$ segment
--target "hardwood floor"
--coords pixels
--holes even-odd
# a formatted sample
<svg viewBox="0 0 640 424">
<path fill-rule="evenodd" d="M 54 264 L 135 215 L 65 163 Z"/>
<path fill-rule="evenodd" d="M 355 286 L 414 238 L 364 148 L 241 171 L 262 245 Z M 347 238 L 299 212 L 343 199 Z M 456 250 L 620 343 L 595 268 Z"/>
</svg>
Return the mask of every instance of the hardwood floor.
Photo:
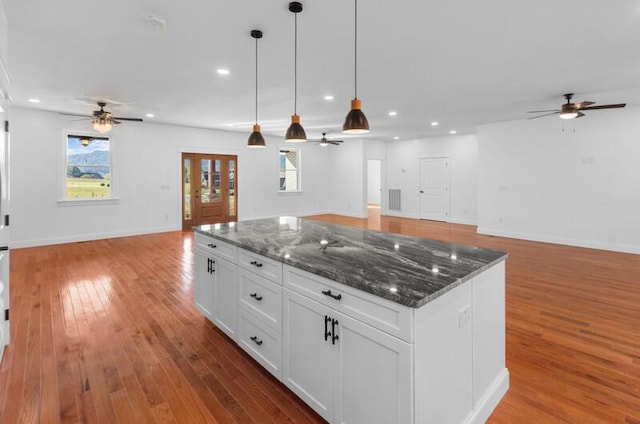
<svg viewBox="0 0 640 424">
<path fill-rule="evenodd" d="M 204 318 L 193 306 L 193 237 L 189 231 L 11 250 L 11 341 L 0 369 L 0 423 L 214 423 L 323 423 L 321 419 Z M 507 365 L 511 374 L 511 389 L 488 422 L 493 423 L 613 423 L 640 424 L 640 256 L 477 235 L 475 227 L 377 216 L 374 212 L 368 220 L 328 215 L 313 218 L 332 222 L 482 246 L 510 252 L 507 267 Z"/>
</svg>

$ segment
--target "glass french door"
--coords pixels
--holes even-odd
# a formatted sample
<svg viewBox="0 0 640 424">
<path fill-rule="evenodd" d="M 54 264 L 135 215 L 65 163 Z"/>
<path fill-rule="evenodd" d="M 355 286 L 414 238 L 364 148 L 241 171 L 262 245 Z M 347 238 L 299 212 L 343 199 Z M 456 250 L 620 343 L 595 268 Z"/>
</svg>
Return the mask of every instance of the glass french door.
<svg viewBox="0 0 640 424">
<path fill-rule="evenodd" d="M 237 156 L 232 155 L 199 154 L 193 153 L 182 153 L 183 195 L 183 229 L 189 229 L 193 226 L 233 221 L 237 221 Z"/>
</svg>

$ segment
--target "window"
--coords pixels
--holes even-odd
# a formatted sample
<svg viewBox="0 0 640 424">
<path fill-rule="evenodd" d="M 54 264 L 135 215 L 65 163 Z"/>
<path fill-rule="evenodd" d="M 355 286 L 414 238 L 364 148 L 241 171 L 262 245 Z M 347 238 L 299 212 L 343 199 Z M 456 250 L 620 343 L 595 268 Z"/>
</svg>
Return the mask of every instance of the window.
<svg viewBox="0 0 640 424">
<path fill-rule="evenodd" d="M 301 191 L 300 182 L 300 151 L 296 149 L 279 149 L 279 190 L 283 192 Z"/>
<path fill-rule="evenodd" d="M 109 137 L 100 137 L 68 134 L 66 140 L 66 161 L 65 198 L 71 200 L 94 199 L 112 199 L 111 174 L 111 146 Z"/>
</svg>

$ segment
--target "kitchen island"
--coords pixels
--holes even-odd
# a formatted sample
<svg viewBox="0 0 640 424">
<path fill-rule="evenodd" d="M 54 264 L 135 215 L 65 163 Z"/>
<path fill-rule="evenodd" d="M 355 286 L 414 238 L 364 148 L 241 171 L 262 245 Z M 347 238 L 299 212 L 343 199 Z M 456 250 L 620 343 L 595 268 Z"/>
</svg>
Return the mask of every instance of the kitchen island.
<svg viewBox="0 0 640 424">
<path fill-rule="evenodd" d="M 294 217 L 281 217 L 195 227 L 195 303 L 197 308 L 257 361 L 330 423 L 476 423 L 485 422 L 508 388 L 508 371 L 505 366 L 504 273 L 505 253 L 469 246 L 318 222 Z"/>
</svg>

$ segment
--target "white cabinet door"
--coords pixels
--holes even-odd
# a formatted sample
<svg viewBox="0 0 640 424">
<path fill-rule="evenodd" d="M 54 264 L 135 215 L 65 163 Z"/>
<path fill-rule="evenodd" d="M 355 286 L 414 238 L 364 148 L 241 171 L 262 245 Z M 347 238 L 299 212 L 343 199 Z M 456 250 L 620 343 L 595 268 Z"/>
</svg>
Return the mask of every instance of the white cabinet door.
<svg viewBox="0 0 640 424">
<path fill-rule="evenodd" d="M 336 369 L 338 373 L 335 380 L 335 416 L 333 422 L 343 424 L 357 424 L 361 423 L 374 424 L 410 424 L 413 416 L 412 346 L 407 343 L 356 320 L 341 314 L 333 314 L 340 321 L 336 331 L 339 338 L 335 345 L 338 351 L 340 367 Z"/>
<path fill-rule="evenodd" d="M 237 265 L 220 258 L 216 256 L 212 256 L 213 264 L 214 286 L 214 294 L 213 299 L 214 303 L 213 312 L 213 318 L 215 325 L 233 339 L 235 339 L 237 324 Z"/>
<path fill-rule="evenodd" d="M 335 349 L 332 349 L 331 328 L 331 309 L 296 293 L 289 290 L 284 290 L 284 322 L 283 339 L 284 351 L 283 382 L 321 416 L 328 421 L 333 421 L 333 377 L 340 364 L 336 363 Z"/>
<path fill-rule="evenodd" d="M 213 267 L 212 261 L 212 257 L 196 247 L 194 261 L 195 272 L 194 285 L 194 300 L 196 308 L 208 318 L 213 321 L 214 298 L 215 292 L 215 276 L 212 271 Z"/>
</svg>

